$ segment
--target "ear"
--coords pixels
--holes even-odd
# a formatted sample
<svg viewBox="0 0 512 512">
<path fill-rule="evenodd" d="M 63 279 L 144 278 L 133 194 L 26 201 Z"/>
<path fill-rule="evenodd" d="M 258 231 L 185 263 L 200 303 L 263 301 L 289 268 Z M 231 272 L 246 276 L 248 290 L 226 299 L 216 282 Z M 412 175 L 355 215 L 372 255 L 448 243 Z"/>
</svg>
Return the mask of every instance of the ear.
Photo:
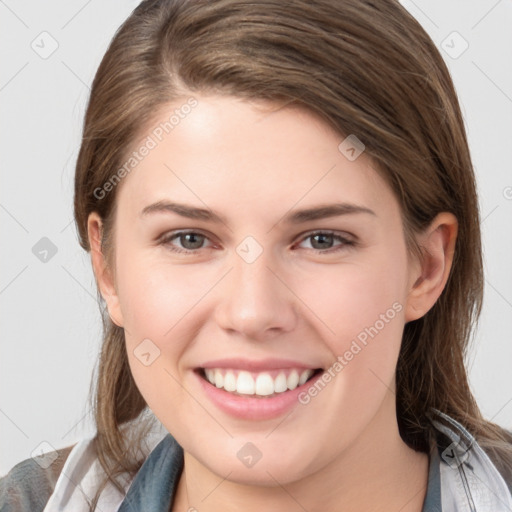
<svg viewBox="0 0 512 512">
<path fill-rule="evenodd" d="M 123 319 L 119 301 L 113 277 L 113 273 L 107 264 L 105 256 L 103 253 L 101 244 L 103 224 L 101 218 L 96 212 L 92 212 L 88 218 L 88 236 L 91 249 L 91 255 L 92 265 L 98 287 L 102 296 L 106 303 L 109 315 L 113 322 L 119 327 L 123 327 Z"/>
<path fill-rule="evenodd" d="M 405 310 L 405 321 L 408 322 L 422 317 L 431 309 L 441 294 L 447 282 L 453 262 L 458 226 L 457 220 L 453 214 L 444 212 L 437 215 L 430 225 L 417 239 L 423 254 L 421 260 L 411 266 L 408 295 Z"/>
</svg>

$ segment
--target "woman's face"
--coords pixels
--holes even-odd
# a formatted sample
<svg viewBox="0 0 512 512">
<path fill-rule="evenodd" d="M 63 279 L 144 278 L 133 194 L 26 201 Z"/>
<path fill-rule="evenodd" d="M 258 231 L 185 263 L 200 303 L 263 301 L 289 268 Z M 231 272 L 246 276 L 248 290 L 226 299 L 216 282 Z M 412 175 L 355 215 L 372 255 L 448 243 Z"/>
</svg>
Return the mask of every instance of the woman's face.
<svg viewBox="0 0 512 512">
<path fill-rule="evenodd" d="M 141 140 L 150 150 L 138 152 L 138 162 L 118 186 L 114 239 L 115 249 L 116 293 L 107 300 L 112 318 L 124 327 L 130 367 L 140 392 L 160 421 L 194 459 L 213 472 L 239 482 L 284 483 L 300 479 L 361 448 L 368 439 L 383 440 L 396 430 L 394 378 L 404 324 L 408 319 L 408 295 L 417 277 L 407 257 L 399 206 L 392 193 L 360 147 L 338 135 L 316 117 L 303 110 L 273 107 L 266 103 L 251 103 L 225 96 L 195 96 L 198 103 L 167 132 L 161 128 L 180 103 L 167 107 Z"/>
</svg>

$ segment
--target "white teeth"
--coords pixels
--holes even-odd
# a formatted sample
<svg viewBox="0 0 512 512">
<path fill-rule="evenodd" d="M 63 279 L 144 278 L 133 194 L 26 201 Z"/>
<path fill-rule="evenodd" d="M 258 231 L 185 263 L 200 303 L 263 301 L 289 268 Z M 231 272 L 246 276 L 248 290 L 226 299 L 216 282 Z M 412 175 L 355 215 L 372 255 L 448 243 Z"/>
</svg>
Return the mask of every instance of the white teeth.
<svg viewBox="0 0 512 512">
<path fill-rule="evenodd" d="M 224 378 L 222 374 L 219 370 L 216 370 L 214 375 L 215 381 L 215 386 L 219 388 L 223 387 L 224 382 Z"/>
<path fill-rule="evenodd" d="M 287 379 L 284 373 L 280 373 L 277 377 L 274 382 L 274 390 L 277 394 L 282 392 L 287 391 L 288 387 L 287 386 Z"/>
<path fill-rule="evenodd" d="M 303 385 L 308 379 L 311 376 L 312 372 L 311 370 L 306 370 L 302 372 L 299 378 L 299 385 Z"/>
<path fill-rule="evenodd" d="M 293 390 L 294 389 L 298 386 L 299 380 L 299 376 L 297 371 L 293 370 L 290 374 L 287 379 L 287 386 L 289 390 Z"/>
<path fill-rule="evenodd" d="M 233 370 L 221 371 L 221 369 L 205 369 L 205 375 L 207 379 L 211 384 L 230 392 L 247 395 L 269 396 L 278 393 L 282 393 L 286 391 L 295 389 L 297 386 L 302 385 L 311 377 L 314 372 L 312 369 L 303 370 L 300 374 L 296 369 L 292 370 L 287 377 L 285 372 L 281 372 L 274 378 L 267 372 L 258 373 L 255 380 L 251 373 L 247 371 L 239 371 L 237 376 Z"/>
<path fill-rule="evenodd" d="M 274 382 L 270 374 L 266 373 L 262 373 L 258 375 L 256 380 L 255 391 L 256 394 L 264 396 L 270 395 L 274 393 Z"/>
<path fill-rule="evenodd" d="M 224 389 L 231 392 L 236 391 L 237 385 L 237 381 L 235 376 L 233 372 L 229 371 L 225 374 L 224 381 Z"/>
<path fill-rule="evenodd" d="M 246 394 L 251 395 L 255 393 L 255 384 L 254 380 L 252 376 L 249 372 L 245 371 L 240 371 L 239 375 L 238 373 L 236 392 L 242 394 Z"/>
</svg>

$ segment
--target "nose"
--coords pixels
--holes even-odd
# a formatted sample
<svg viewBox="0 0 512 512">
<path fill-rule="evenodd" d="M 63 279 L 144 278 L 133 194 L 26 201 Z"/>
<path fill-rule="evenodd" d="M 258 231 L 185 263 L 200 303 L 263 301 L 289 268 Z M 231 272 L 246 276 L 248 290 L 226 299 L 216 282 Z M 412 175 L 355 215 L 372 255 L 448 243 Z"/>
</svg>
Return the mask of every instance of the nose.
<svg viewBox="0 0 512 512">
<path fill-rule="evenodd" d="M 284 273 L 279 271 L 264 251 L 255 261 L 249 263 L 237 255 L 234 256 L 232 269 L 223 281 L 216 310 L 216 321 L 219 326 L 230 333 L 236 333 L 250 340 L 262 341 L 267 340 L 294 329 L 297 323 L 297 315 L 296 311 L 297 299 L 292 290 L 292 286 L 288 283 Z"/>
</svg>

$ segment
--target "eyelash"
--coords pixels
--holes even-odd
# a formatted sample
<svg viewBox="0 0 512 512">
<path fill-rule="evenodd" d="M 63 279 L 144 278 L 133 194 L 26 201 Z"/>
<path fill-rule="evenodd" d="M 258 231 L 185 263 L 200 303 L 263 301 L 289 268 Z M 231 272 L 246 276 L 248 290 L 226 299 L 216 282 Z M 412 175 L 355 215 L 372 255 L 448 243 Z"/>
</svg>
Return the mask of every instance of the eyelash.
<svg viewBox="0 0 512 512">
<path fill-rule="evenodd" d="M 347 247 L 352 247 L 356 245 L 356 242 L 330 231 L 316 231 L 306 234 L 301 238 L 300 242 L 319 235 L 326 236 L 331 236 L 336 240 L 338 240 L 342 244 L 326 250 L 316 249 L 312 248 L 307 250 L 315 252 L 317 254 L 329 254 L 337 252 Z M 166 245 L 172 252 L 188 254 L 194 254 L 203 248 L 191 250 L 187 249 L 181 249 L 171 245 L 171 241 L 190 234 L 198 235 L 207 239 L 209 238 L 198 231 L 180 231 L 176 232 L 173 232 L 163 237 L 159 243 L 162 245 Z"/>
</svg>

